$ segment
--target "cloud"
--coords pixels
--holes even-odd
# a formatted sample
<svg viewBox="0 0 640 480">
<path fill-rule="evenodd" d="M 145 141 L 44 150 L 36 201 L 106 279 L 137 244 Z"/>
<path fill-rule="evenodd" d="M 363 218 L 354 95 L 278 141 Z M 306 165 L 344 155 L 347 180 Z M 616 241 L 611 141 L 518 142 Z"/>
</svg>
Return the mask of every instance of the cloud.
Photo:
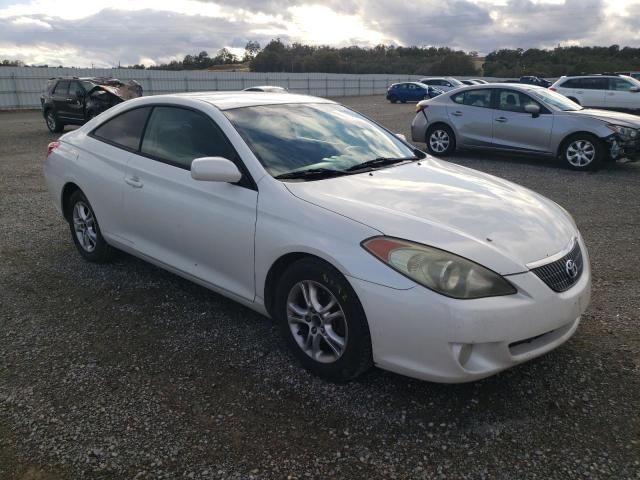
<svg viewBox="0 0 640 480">
<path fill-rule="evenodd" d="M 264 46 L 270 39 L 280 37 L 283 41 L 320 44 L 373 46 L 378 43 L 409 45 L 447 46 L 486 53 L 497 48 L 536 47 L 548 48 L 557 45 L 608 45 L 613 44 L 640 46 L 640 0 L 423 0 L 419 2 L 398 2 L 394 0 L 328 0 L 321 3 L 316 0 L 221 0 L 215 1 L 193 0 L 94 0 L 87 2 L 59 0 L 5 0 L 0 3 L 0 58 L 22 59 L 28 63 L 110 66 L 120 62 L 124 64 L 160 62 L 205 50 L 212 54 L 223 47 L 241 50 L 248 40 L 257 40 Z"/>
</svg>

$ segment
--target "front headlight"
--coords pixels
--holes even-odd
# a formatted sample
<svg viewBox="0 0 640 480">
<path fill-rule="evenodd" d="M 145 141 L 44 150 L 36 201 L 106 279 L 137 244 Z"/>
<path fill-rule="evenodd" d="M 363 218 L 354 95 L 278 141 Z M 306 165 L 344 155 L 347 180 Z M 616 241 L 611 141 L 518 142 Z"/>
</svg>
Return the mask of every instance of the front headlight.
<svg viewBox="0 0 640 480">
<path fill-rule="evenodd" d="M 612 124 L 608 124 L 607 127 L 617 133 L 626 138 L 636 138 L 638 134 L 637 129 L 632 128 L 619 125 Z"/>
<path fill-rule="evenodd" d="M 517 290 L 507 280 L 500 275 L 478 264 L 449 252 L 432 247 L 390 237 L 374 237 L 363 242 L 362 247 L 392 268 L 420 284 L 443 295 L 459 299 L 470 299 L 514 294 Z"/>
</svg>

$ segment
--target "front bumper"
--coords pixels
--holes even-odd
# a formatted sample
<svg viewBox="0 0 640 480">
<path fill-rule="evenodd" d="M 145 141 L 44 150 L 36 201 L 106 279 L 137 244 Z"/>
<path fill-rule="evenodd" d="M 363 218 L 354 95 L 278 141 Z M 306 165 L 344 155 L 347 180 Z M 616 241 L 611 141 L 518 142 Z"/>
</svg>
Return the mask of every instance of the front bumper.
<svg viewBox="0 0 640 480">
<path fill-rule="evenodd" d="M 384 369 L 419 379 L 447 383 L 460 383 L 480 379 L 539 356 L 557 347 L 570 338 L 577 329 L 581 316 L 590 302 L 591 274 L 585 247 L 580 243 L 585 256 L 585 267 L 579 281 L 567 291 L 557 294 L 531 272 L 511 275 L 507 278 L 519 291 L 513 295 L 470 300 L 458 300 L 445 297 L 420 286 L 405 290 L 397 290 L 353 278 L 349 279 L 360 299 L 368 319 L 371 333 L 374 363 Z"/>
<path fill-rule="evenodd" d="M 604 139 L 609 146 L 610 159 L 615 160 L 626 158 L 632 160 L 640 159 L 640 136 L 632 139 L 624 137 L 618 134 L 614 134 Z"/>
</svg>

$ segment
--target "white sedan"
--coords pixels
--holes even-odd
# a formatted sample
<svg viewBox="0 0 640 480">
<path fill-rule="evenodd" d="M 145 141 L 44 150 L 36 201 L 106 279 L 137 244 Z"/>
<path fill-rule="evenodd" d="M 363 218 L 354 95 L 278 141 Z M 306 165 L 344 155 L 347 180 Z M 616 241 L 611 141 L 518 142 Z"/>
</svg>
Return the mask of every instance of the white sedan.
<svg viewBox="0 0 640 480">
<path fill-rule="evenodd" d="M 373 365 L 416 378 L 442 382 L 464 382 L 486 377 L 554 349 L 572 336 L 590 299 L 590 269 L 586 247 L 570 215 L 554 202 L 508 181 L 431 158 L 359 113 L 328 100 L 300 95 L 268 93 L 228 92 L 145 97 L 124 102 L 50 144 L 44 170 L 53 203 L 68 222 L 77 249 L 87 261 L 105 262 L 116 249 L 121 249 L 233 299 L 275 320 L 287 344 L 307 369 L 330 380 L 347 381 Z"/>
</svg>

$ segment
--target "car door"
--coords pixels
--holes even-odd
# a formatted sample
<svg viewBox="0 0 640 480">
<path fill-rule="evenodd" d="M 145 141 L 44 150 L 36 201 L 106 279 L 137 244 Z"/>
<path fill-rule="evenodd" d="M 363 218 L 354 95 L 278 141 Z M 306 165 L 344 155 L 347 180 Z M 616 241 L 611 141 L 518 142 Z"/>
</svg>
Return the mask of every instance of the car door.
<svg viewBox="0 0 640 480">
<path fill-rule="evenodd" d="M 126 216 L 123 207 L 123 196 L 125 189 L 124 179 L 127 173 L 129 159 L 132 152 L 137 151 L 141 140 L 144 126 L 151 109 L 150 107 L 138 107 L 119 114 L 105 121 L 89 133 L 82 147 L 91 160 L 82 163 L 81 167 L 87 171 L 80 185 L 87 195 L 100 221 L 100 225 L 106 238 L 122 242 L 127 242 L 126 226 Z"/>
<path fill-rule="evenodd" d="M 496 107 L 493 111 L 493 144 L 495 148 L 529 152 L 546 153 L 550 152 L 550 140 L 553 127 L 553 113 L 526 94 L 517 90 L 507 89 L 495 89 Z M 540 110 L 539 116 L 524 111 L 527 104 L 533 104 L 538 106 Z"/>
<path fill-rule="evenodd" d="M 605 105 L 607 108 L 624 109 L 640 109 L 640 92 L 631 90 L 632 88 L 638 86 L 623 78 L 609 78 L 608 90 L 605 97 Z"/>
<path fill-rule="evenodd" d="M 574 92 L 581 105 L 585 107 L 595 107 L 600 108 L 605 106 L 605 95 L 608 90 L 608 79 L 599 77 L 586 77 L 578 80 L 577 85 L 574 90 Z"/>
<path fill-rule="evenodd" d="M 127 232 L 137 251 L 177 270 L 187 273 L 245 299 L 254 300 L 254 241 L 258 192 L 247 173 L 239 184 L 197 181 L 191 178 L 190 165 L 195 158 L 210 156 L 221 156 L 242 164 L 230 142 L 210 117 L 202 112 L 177 106 L 154 106 L 146 127 L 139 153 L 132 154 L 129 161 L 124 200 L 128 223 Z"/>
<path fill-rule="evenodd" d="M 413 101 L 421 100 L 423 95 L 422 94 L 422 89 L 420 89 L 417 85 L 413 84 L 407 84 L 409 96 L 408 95 L 408 100 Z"/>
<path fill-rule="evenodd" d="M 451 124 L 454 128 L 456 135 L 457 144 L 460 146 L 475 147 L 490 147 L 492 143 L 493 119 L 491 105 L 492 89 L 481 88 L 462 91 L 451 96 L 452 104 L 447 104 L 448 117 Z"/>
<path fill-rule="evenodd" d="M 55 107 L 56 115 L 62 120 L 71 118 L 69 90 L 70 82 L 69 80 L 59 80 L 52 93 L 52 100 Z"/>
<path fill-rule="evenodd" d="M 68 117 L 78 121 L 84 121 L 85 90 L 84 89 L 79 81 L 70 81 L 67 99 L 67 111 Z"/>
</svg>

